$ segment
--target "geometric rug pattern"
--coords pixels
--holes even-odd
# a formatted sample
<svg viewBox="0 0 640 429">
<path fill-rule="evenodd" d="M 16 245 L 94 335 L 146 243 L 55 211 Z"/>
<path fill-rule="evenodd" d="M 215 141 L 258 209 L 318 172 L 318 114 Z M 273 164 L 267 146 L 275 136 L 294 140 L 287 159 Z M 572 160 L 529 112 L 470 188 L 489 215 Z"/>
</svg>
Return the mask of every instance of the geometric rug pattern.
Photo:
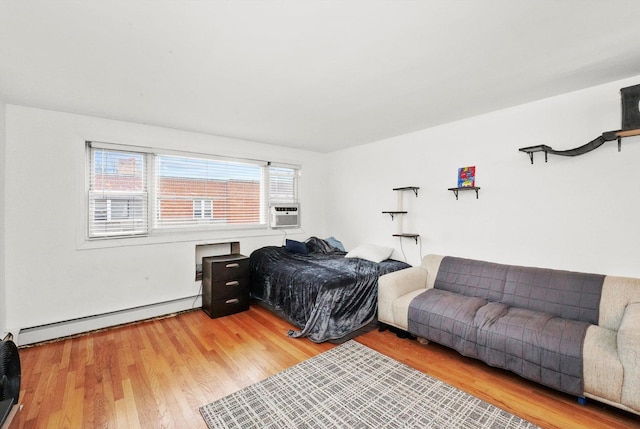
<svg viewBox="0 0 640 429">
<path fill-rule="evenodd" d="M 356 342 L 351 340 L 345 343 L 200 408 L 200 412 L 209 428 L 372 428 L 537 428 L 537 426 L 473 396 Z"/>
</svg>

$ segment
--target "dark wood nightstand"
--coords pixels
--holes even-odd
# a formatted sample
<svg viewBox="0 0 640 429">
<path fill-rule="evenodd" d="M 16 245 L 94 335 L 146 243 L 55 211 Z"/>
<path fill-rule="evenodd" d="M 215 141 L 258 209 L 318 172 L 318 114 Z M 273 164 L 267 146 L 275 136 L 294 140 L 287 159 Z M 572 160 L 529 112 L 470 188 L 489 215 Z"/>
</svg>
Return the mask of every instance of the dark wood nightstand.
<svg viewBox="0 0 640 429">
<path fill-rule="evenodd" d="M 203 258 L 202 303 L 202 310 L 212 318 L 220 317 L 248 310 L 249 306 L 249 286 L 250 274 L 248 257 L 240 254 L 227 255 L 207 257 Z"/>
</svg>

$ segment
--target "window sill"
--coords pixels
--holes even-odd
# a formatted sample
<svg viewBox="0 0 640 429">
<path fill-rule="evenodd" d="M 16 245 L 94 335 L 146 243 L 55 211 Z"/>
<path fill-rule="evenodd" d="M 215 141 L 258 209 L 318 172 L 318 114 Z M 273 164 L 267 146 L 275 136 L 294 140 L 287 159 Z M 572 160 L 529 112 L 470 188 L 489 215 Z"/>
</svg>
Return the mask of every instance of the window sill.
<svg viewBox="0 0 640 429">
<path fill-rule="evenodd" d="M 155 245 L 159 244 L 191 242 L 197 244 L 205 244 L 234 239 L 271 236 L 280 237 L 286 234 L 297 234 L 305 232 L 302 228 L 282 229 L 270 229 L 266 227 L 257 227 L 249 229 L 235 229 L 198 231 L 193 229 L 185 230 L 176 230 L 154 231 L 151 235 L 137 237 L 123 238 L 88 239 L 83 237 L 77 244 L 77 250 L 86 250 L 121 247 Z"/>
</svg>

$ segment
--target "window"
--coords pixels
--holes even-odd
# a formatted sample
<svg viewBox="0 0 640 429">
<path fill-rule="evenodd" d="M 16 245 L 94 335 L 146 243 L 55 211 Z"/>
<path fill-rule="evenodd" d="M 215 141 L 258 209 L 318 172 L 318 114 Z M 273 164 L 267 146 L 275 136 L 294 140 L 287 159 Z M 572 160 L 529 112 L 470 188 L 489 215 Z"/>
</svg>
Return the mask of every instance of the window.
<svg viewBox="0 0 640 429">
<path fill-rule="evenodd" d="M 193 219 L 208 219 L 212 218 L 213 209 L 212 208 L 212 200 L 194 200 L 193 205 Z"/>
<path fill-rule="evenodd" d="M 109 221 L 127 219 L 131 219 L 135 210 L 135 200 L 124 198 L 116 199 L 118 198 L 112 198 L 108 199 L 97 199 L 94 201 L 95 207 L 95 219 L 99 221 Z"/>
<path fill-rule="evenodd" d="M 155 227 L 161 229 L 202 225 L 207 222 L 211 225 L 229 225 L 258 226 L 265 225 L 263 212 L 264 200 L 262 189 L 263 166 L 258 164 L 225 161 L 212 159 L 166 155 L 156 155 L 156 204 Z"/>
<path fill-rule="evenodd" d="M 90 155 L 89 206 L 89 238 L 120 236 L 132 236 L 147 233 L 147 193 L 145 157 L 142 153 L 97 149 L 92 149 Z"/>
<path fill-rule="evenodd" d="M 297 202 L 297 181 L 298 169 L 292 167 L 274 166 L 269 166 L 269 195 L 270 203 L 293 203 Z"/>
<path fill-rule="evenodd" d="M 288 165 L 272 165 L 268 162 L 249 160 L 235 160 L 191 154 L 186 155 L 176 152 L 166 153 L 145 148 L 135 149 L 131 147 L 106 143 L 89 142 L 88 218 L 88 238 L 106 238 L 148 235 L 157 230 L 166 230 L 182 228 L 244 228 L 267 227 L 267 208 L 270 203 L 296 203 L 299 168 Z"/>
</svg>

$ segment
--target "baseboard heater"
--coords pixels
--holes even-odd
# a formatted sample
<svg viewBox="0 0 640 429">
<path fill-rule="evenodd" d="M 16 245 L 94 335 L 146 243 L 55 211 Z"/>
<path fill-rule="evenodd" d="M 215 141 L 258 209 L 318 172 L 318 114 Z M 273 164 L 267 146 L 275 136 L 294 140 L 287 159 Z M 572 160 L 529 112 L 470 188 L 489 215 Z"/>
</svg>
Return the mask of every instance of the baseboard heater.
<svg viewBox="0 0 640 429">
<path fill-rule="evenodd" d="M 95 330 L 148 319 L 201 307 L 201 295 L 193 296 L 135 307 L 94 315 L 20 329 L 16 343 L 21 346 L 70 336 Z"/>
</svg>

